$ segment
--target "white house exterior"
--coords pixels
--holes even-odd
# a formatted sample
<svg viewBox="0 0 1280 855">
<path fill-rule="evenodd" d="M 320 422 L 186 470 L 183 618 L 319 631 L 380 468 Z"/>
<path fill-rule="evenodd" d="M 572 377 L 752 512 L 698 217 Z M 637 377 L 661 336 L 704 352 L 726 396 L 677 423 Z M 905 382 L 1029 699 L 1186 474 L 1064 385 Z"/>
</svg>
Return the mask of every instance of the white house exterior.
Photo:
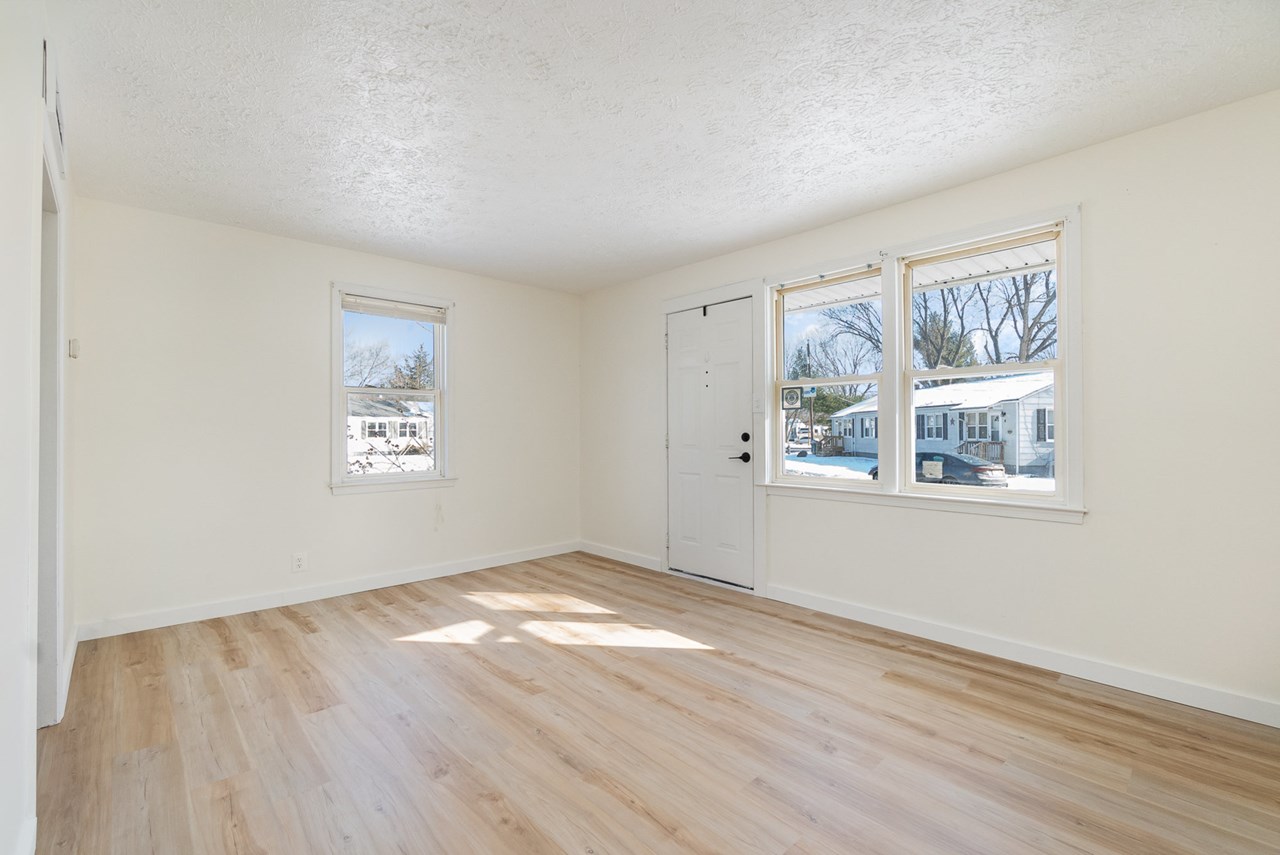
<svg viewBox="0 0 1280 855">
<path fill-rule="evenodd" d="M 349 398 L 347 424 L 347 462 L 364 461 L 370 472 L 425 471 L 433 468 L 434 434 L 434 414 L 420 402 L 412 400 L 375 400 L 353 395 Z"/>
<path fill-rule="evenodd" d="M 1054 389 L 1052 372 L 985 379 L 920 389 L 915 391 L 916 451 L 963 452 L 1004 464 L 1013 473 L 1054 475 Z M 832 435 L 842 437 L 844 454 L 874 458 L 878 453 L 878 400 L 874 396 L 831 415 Z"/>
</svg>

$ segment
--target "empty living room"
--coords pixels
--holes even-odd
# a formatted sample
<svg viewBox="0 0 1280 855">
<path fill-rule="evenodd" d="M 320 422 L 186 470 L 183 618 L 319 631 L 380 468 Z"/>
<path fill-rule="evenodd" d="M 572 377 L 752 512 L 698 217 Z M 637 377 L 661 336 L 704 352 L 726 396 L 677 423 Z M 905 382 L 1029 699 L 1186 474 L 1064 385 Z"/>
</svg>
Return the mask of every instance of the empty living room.
<svg viewBox="0 0 1280 855">
<path fill-rule="evenodd" d="M 650 853 L 954 855 L 1280 853 L 1280 492 L 1272 485 L 1280 414 L 1280 285 L 1258 257 L 1280 234 L 1280 3 L 1275 0 L 793 0 L 783 3 L 562 0 L 5 0 L 0 7 L 0 358 L 7 391 L 0 425 L 0 855 L 484 855 Z"/>
</svg>

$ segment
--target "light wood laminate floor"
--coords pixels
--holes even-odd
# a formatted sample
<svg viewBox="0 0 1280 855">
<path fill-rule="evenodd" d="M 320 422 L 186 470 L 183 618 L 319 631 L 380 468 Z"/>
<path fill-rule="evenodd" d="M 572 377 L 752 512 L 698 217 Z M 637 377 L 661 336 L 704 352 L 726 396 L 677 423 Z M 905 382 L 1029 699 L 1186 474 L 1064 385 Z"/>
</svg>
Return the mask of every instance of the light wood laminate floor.
<svg viewBox="0 0 1280 855">
<path fill-rule="evenodd" d="M 464 575 L 85 643 L 79 647 L 66 719 L 39 735 L 39 853 L 629 853 L 984 853 L 1063 852 L 1240 853 L 1280 851 L 1280 732 L 692 581 L 577 553 Z"/>
</svg>

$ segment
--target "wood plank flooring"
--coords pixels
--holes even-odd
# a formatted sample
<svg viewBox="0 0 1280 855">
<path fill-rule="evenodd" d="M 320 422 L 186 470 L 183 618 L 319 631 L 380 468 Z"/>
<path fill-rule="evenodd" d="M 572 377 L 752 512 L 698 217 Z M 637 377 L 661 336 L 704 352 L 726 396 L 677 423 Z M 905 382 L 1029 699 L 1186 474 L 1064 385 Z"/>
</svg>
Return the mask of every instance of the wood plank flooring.
<svg viewBox="0 0 1280 855">
<path fill-rule="evenodd" d="M 1280 852 L 1280 731 L 967 652 L 739 593 L 576 553 L 421 583 L 84 643 L 79 648 L 66 719 L 39 737 L 39 853 L 635 853 L 1273 853 Z"/>
</svg>

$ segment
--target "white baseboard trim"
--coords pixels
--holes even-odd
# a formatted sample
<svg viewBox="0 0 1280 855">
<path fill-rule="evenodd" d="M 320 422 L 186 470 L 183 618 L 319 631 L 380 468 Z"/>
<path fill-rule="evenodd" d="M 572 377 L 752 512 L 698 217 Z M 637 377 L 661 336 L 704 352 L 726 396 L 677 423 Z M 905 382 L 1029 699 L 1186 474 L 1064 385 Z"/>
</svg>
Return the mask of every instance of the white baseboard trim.
<svg viewBox="0 0 1280 855">
<path fill-rule="evenodd" d="M 765 592 L 769 598 L 888 629 L 1174 702 L 1274 727 L 1280 727 L 1280 703 L 1110 664 L 948 625 L 886 611 L 779 585 L 770 585 Z"/>
<path fill-rule="evenodd" d="M 34 855 L 37 841 L 37 819 L 34 815 L 26 819 L 17 839 L 13 855 Z"/>
<path fill-rule="evenodd" d="M 297 604 L 402 584 L 453 575 L 570 552 L 579 548 L 579 543 L 575 541 L 412 568 L 371 576 L 356 577 L 317 585 L 169 609 L 103 619 L 79 625 L 78 640 L 84 641 L 265 609 Z"/>
<path fill-rule="evenodd" d="M 582 541 L 577 545 L 580 551 L 653 570 L 663 570 L 662 563 L 659 558 L 631 552 L 588 541 Z"/>
</svg>

